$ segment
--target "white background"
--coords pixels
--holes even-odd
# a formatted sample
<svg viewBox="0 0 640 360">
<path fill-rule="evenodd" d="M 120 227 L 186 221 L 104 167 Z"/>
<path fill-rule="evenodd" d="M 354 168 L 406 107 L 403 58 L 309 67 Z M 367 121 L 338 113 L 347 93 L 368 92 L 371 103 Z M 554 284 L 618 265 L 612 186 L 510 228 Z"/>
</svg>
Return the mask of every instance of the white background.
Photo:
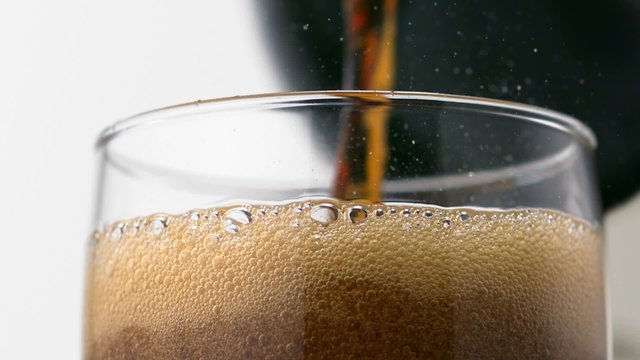
<svg viewBox="0 0 640 360">
<path fill-rule="evenodd" d="M 159 1 L 20 1 L 0 1 L 0 359 L 78 359 L 81 351 L 82 297 L 85 240 L 91 226 L 96 161 L 93 157 L 93 143 L 100 130 L 119 118 L 156 107 L 206 98 L 283 90 L 260 38 L 257 17 L 248 1 L 199 1 L 181 2 Z M 608 215 L 606 224 L 609 243 L 609 259 L 614 327 L 621 346 L 617 359 L 640 359 L 640 290 L 638 286 L 640 235 L 632 227 L 640 218 L 640 196 L 634 201 Z"/>
</svg>

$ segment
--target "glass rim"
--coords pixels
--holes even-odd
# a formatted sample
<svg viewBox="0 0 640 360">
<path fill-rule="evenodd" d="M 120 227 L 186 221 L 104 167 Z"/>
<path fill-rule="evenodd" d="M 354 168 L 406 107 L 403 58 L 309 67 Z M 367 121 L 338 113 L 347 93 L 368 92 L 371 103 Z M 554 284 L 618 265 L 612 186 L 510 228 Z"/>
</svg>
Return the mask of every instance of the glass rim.
<svg viewBox="0 0 640 360">
<path fill-rule="evenodd" d="M 398 91 L 348 90 L 333 90 L 329 91 L 312 91 L 280 92 L 245 95 L 198 100 L 159 108 L 139 113 L 116 122 L 104 129 L 99 135 L 96 142 L 96 149 L 102 149 L 114 138 L 135 128 L 155 122 L 157 116 L 174 111 L 184 111 L 205 106 L 209 109 L 220 110 L 234 106 L 302 104 L 306 101 L 340 99 L 351 99 L 375 101 L 404 101 L 433 102 L 479 106 L 497 110 L 503 109 L 522 112 L 538 117 L 526 119 L 567 132 L 585 144 L 594 151 L 597 147 L 597 140 L 592 130 L 585 124 L 573 116 L 545 108 L 512 101 L 471 96 L 426 92 Z"/>
</svg>

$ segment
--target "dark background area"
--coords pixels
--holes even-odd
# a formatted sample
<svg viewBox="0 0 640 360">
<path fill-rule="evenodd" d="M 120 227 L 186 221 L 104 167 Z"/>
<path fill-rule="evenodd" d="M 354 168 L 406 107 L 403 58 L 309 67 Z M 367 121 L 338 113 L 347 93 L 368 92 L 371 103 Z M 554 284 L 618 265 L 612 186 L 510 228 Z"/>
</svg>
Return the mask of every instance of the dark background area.
<svg viewBox="0 0 640 360">
<path fill-rule="evenodd" d="M 605 210 L 636 193 L 640 182 L 640 2 L 617 0 L 543 0 L 539 1 L 475 0 L 454 1 L 399 1 L 398 25 L 396 90 L 425 91 L 478 96 L 510 100 L 537 105 L 570 114 L 587 123 L 595 132 L 599 142 L 597 153 L 598 174 Z M 270 44 L 291 89 L 299 90 L 340 89 L 342 85 L 344 31 L 343 16 L 340 1 L 288 1 L 264 0 L 258 6 Z"/>
</svg>

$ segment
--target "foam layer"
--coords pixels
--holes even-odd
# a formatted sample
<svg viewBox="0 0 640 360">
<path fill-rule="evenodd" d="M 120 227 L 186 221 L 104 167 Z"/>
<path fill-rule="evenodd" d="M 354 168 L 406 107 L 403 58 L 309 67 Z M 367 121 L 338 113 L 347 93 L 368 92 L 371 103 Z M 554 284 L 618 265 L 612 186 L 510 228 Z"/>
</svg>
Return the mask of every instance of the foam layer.
<svg viewBox="0 0 640 360">
<path fill-rule="evenodd" d="M 307 359 L 337 358 L 510 359 L 605 359 L 606 350 L 605 321 L 600 232 L 591 225 L 557 212 L 539 210 L 498 211 L 477 209 L 449 209 L 417 205 L 340 202 L 327 199 L 274 206 L 247 205 L 196 211 L 177 216 L 157 215 L 112 225 L 106 231 L 97 233 L 90 253 L 86 305 L 86 357 L 93 359 L 165 358 L 274 359 L 286 358 Z"/>
</svg>

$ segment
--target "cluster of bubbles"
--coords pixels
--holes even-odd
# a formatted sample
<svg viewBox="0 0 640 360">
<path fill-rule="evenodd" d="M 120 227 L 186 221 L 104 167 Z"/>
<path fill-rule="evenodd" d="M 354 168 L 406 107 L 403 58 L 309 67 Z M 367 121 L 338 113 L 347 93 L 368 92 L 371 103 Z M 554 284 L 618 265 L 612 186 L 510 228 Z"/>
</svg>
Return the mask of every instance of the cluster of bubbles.
<svg viewBox="0 0 640 360">
<path fill-rule="evenodd" d="M 112 241 L 96 241 L 89 271 L 87 343 L 93 358 L 170 358 L 331 358 L 338 354 L 355 354 L 393 358 L 437 358 L 454 340 L 465 358 L 531 358 L 544 357 L 565 358 L 573 349 L 594 346 L 587 334 L 596 331 L 600 318 L 599 239 L 590 225 L 561 213 L 539 209 L 500 210 L 473 208 L 446 208 L 430 205 L 344 201 L 324 198 L 277 204 L 235 204 L 231 206 L 194 210 L 178 215 L 158 214 L 117 223 L 96 235 Z M 541 342 L 548 346 L 554 356 L 536 353 Z M 501 348 L 513 338 L 518 333 L 517 348 Z"/>
<path fill-rule="evenodd" d="M 330 226 L 337 221 L 343 219 L 355 225 L 364 224 L 370 217 L 380 218 L 386 215 L 393 217 L 399 216 L 403 219 L 408 219 L 417 216 L 421 216 L 428 220 L 436 216 L 442 219 L 438 222 L 445 229 L 450 229 L 454 221 L 439 208 L 412 209 L 408 208 L 385 207 L 386 211 L 382 207 L 366 203 L 360 204 L 356 202 L 350 205 L 341 207 L 329 202 L 312 205 L 312 201 L 308 201 L 293 207 L 293 213 L 301 215 L 306 212 L 312 223 L 324 227 Z M 257 218 L 261 218 L 268 215 L 277 216 L 281 213 L 276 207 L 269 212 L 263 208 L 254 209 L 252 213 L 250 204 L 217 210 L 195 210 L 188 213 L 188 218 L 192 223 L 197 224 L 203 219 L 213 221 L 220 221 L 225 232 L 232 235 L 240 232 L 243 227 L 250 224 Z M 170 216 L 164 215 L 157 215 L 142 219 L 138 219 L 132 222 L 118 222 L 107 228 L 105 232 L 110 240 L 119 240 L 127 229 L 136 232 L 144 228 L 155 236 L 161 236 L 169 225 Z M 466 222 L 472 218 L 467 211 L 457 211 L 455 217 L 461 222 Z M 302 225 L 301 218 L 291 220 L 291 226 L 297 228 Z M 553 221 L 553 216 L 549 214 L 549 222 Z"/>
</svg>

